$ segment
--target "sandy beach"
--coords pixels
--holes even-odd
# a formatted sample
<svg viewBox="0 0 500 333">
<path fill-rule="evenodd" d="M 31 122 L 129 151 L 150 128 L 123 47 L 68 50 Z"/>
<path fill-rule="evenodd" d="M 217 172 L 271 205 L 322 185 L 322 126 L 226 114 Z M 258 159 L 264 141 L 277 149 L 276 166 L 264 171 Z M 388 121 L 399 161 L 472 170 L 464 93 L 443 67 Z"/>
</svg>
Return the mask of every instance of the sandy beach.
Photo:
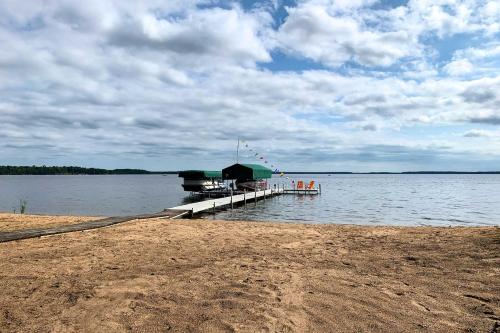
<svg viewBox="0 0 500 333">
<path fill-rule="evenodd" d="M 102 218 L 97 216 L 92 217 L 86 216 L 65 216 L 59 215 L 55 216 L 43 215 L 25 215 L 9 213 L 4 213 L 0 212 L 0 232 L 4 232 L 16 230 L 23 230 L 41 228 L 48 228 L 65 225 L 78 223 L 87 221 L 91 221 Z"/>
<path fill-rule="evenodd" d="M 500 229 L 495 227 L 468 228 L 398 227 L 375 227 L 344 225 L 313 225 L 282 223 L 152 219 L 129 222 L 111 227 L 0 244 L 0 332 L 309 332 L 500 332 Z M 84 217 L 40 217 L 0 214 L 0 231 L 30 227 L 40 219 L 51 225 L 91 219 Z"/>
</svg>

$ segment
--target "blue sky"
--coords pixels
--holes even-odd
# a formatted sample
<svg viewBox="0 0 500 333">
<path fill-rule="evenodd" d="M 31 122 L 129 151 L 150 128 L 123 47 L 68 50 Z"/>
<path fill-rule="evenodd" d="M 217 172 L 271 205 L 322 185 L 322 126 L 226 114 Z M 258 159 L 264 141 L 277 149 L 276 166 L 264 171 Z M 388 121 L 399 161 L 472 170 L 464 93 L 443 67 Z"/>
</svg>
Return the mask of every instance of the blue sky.
<svg viewBox="0 0 500 333">
<path fill-rule="evenodd" d="M 7 0 L 0 3 L 0 134 L 0 164 L 76 165 L 111 168 L 134 167 L 152 170 L 174 170 L 192 168 L 223 168 L 234 161 L 237 138 L 245 139 L 249 151 L 241 151 L 244 162 L 257 162 L 253 152 L 258 151 L 270 163 L 283 170 L 337 171 L 474 170 L 500 170 L 500 3 L 496 1 L 443 0 L 395 1 L 360 0 L 258 1 L 150 1 L 143 3 L 128 1 L 48 1 L 31 3 Z"/>
</svg>

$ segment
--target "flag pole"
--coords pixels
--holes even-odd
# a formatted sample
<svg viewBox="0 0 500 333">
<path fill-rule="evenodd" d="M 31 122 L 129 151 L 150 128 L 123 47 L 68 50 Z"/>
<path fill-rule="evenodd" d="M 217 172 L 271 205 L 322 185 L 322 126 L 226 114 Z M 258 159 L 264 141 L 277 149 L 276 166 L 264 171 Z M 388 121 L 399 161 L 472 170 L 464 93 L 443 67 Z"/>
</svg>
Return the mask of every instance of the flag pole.
<svg viewBox="0 0 500 333">
<path fill-rule="evenodd" d="M 239 163 L 239 148 L 240 140 L 238 136 L 237 150 L 236 159 L 236 163 Z"/>
</svg>

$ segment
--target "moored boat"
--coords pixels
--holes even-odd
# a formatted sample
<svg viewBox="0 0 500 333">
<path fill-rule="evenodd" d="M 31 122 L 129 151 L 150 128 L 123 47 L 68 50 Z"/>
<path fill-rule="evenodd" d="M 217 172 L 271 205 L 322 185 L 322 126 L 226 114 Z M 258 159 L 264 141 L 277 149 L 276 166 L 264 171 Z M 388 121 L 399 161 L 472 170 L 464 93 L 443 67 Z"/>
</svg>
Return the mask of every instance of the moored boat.
<svg viewBox="0 0 500 333">
<path fill-rule="evenodd" d="M 179 177 L 185 178 L 182 185 L 185 191 L 196 192 L 221 190 L 225 188 L 224 184 L 222 180 L 222 173 L 219 171 L 195 170 L 188 170 L 179 172 Z"/>
</svg>

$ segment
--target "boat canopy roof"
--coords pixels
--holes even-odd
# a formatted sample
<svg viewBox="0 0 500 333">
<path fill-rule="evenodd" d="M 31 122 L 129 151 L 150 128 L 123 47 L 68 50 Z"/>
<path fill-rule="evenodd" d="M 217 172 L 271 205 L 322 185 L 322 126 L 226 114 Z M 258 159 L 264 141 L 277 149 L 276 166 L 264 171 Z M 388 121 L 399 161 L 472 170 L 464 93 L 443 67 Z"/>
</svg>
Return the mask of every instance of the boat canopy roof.
<svg viewBox="0 0 500 333">
<path fill-rule="evenodd" d="M 257 180 L 262 179 L 271 178 L 273 172 L 272 170 L 261 165 L 255 164 L 240 164 L 238 163 L 225 168 L 222 171 L 223 179 L 249 180 Z"/>
<path fill-rule="evenodd" d="M 188 170 L 184 171 L 180 171 L 178 175 L 183 178 L 190 179 L 221 179 L 222 177 L 222 172 L 220 171 L 195 170 L 194 170 Z"/>
</svg>

